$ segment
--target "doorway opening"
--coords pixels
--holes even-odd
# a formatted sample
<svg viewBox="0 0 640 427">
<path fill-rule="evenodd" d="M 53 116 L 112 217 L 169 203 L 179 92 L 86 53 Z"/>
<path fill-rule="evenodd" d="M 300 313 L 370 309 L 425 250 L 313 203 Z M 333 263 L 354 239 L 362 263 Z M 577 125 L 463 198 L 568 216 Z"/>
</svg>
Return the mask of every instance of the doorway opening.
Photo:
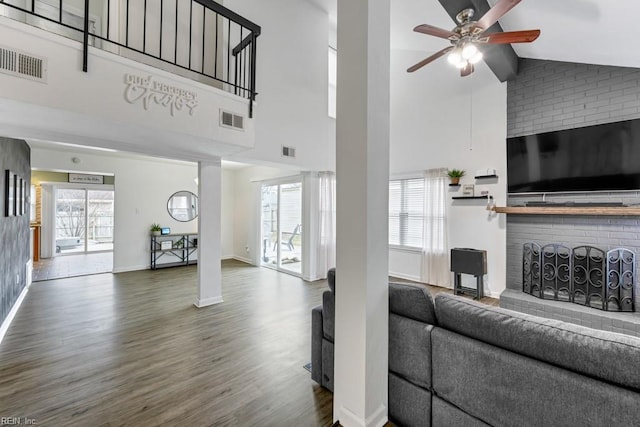
<svg viewBox="0 0 640 427">
<path fill-rule="evenodd" d="M 96 190 L 85 188 L 57 188 L 55 203 L 55 246 L 56 254 L 73 254 L 106 251 L 113 251 L 114 190 Z"/>
<path fill-rule="evenodd" d="M 88 184 L 68 183 L 68 174 L 60 172 L 32 171 L 34 203 L 32 207 L 36 224 L 41 225 L 40 238 L 41 242 L 38 246 L 39 256 L 34 258 L 33 269 L 33 281 L 38 281 L 113 272 L 114 226 L 114 185 L 113 176 L 101 178 L 110 184 Z"/>
<path fill-rule="evenodd" d="M 273 268 L 283 272 L 301 276 L 303 259 L 302 252 L 302 180 L 272 185 L 263 184 L 261 193 L 262 219 L 262 239 L 261 264 L 266 267 Z"/>
</svg>

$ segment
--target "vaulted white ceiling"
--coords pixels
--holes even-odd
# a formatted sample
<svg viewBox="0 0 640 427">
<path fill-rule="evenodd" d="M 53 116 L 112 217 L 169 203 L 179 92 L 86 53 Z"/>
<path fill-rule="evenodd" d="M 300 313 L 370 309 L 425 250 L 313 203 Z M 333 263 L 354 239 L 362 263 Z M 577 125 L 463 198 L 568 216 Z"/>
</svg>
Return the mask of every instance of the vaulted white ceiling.
<svg viewBox="0 0 640 427">
<path fill-rule="evenodd" d="M 525 58 L 632 67 L 640 68 L 640 51 L 637 46 L 640 39 L 640 0 L 523 0 L 499 21 L 505 31 L 541 28 L 541 35 L 534 43 L 512 45 L 519 56 Z M 392 48 L 424 51 L 425 56 L 446 46 L 448 41 L 413 33 L 412 29 L 417 25 L 427 23 L 449 29 L 454 28 L 454 23 L 444 10 L 438 0 L 392 0 L 391 26 L 392 30 L 391 39 Z M 335 0 L 309 0 L 330 13 L 336 14 Z M 488 0 L 491 6 L 499 0 Z"/>
<path fill-rule="evenodd" d="M 640 38 L 640 27 L 638 20 L 640 13 L 640 1 L 636 0 L 524 0 L 499 21 L 505 31 L 537 28 L 541 29 L 541 35 L 534 43 L 513 45 L 517 54 L 521 57 L 593 64 L 623 66 L 640 68 L 640 53 L 637 46 Z M 488 0 L 492 6 L 498 0 Z"/>
</svg>

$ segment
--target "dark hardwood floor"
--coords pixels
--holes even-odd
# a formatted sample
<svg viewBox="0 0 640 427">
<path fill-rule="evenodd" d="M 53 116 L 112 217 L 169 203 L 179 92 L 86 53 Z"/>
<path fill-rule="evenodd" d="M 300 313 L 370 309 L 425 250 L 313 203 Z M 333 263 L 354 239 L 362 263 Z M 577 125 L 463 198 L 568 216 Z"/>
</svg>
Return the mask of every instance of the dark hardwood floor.
<svg viewBox="0 0 640 427">
<path fill-rule="evenodd" d="M 330 426 L 332 422 L 332 394 L 313 383 L 303 365 L 310 361 L 310 310 L 321 302 L 321 293 L 327 289 L 326 281 L 309 282 L 268 269 L 253 267 L 237 261 L 224 261 L 222 270 L 224 303 L 202 309 L 193 307 L 196 290 L 196 266 L 69 278 L 34 283 L 0 347 L 0 417 L 19 417 L 23 424 L 29 419 L 41 426 L 152 426 L 156 425 L 275 426 Z M 433 295 L 443 288 L 429 287 Z"/>
<path fill-rule="evenodd" d="M 232 426 L 328 426 L 332 424 L 332 394 L 313 383 L 303 365 L 310 361 L 310 309 L 321 302 L 321 293 L 327 288 L 326 281 L 309 283 L 288 275 L 234 261 L 225 261 L 223 265 L 223 304 L 201 309 L 193 307 L 196 283 L 195 266 L 160 270 L 88 276 L 34 283 L 0 347 L 0 417 L 28 417 L 41 426 L 151 426 L 155 425 Z"/>
</svg>

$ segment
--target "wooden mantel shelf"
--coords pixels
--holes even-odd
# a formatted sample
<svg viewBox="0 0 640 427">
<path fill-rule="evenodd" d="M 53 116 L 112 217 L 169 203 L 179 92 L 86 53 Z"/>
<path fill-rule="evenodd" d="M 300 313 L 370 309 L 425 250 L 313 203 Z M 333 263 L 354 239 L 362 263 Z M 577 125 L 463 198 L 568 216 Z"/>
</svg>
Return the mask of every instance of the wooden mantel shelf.
<svg viewBox="0 0 640 427">
<path fill-rule="evenodd" d="M 493 209 L 498 213 L 536 215 L 580 215 L 603 216 L 640 216 L 640 207 L 569 207 L 565 206 L 559 207 L 526 207 L 522 206 L 518 207 L 497 207 Z"/>
</svg>

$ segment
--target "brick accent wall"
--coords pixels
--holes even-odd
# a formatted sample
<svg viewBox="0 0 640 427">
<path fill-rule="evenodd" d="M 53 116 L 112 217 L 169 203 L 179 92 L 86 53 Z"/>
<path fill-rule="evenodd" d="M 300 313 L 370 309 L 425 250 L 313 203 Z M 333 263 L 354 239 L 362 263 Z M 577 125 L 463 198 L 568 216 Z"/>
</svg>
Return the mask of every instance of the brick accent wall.
<svg viewBox="0 0 640 427">
<path fill-rule="evenodd" d="M 521 59 L 519 63 L 519 72 L 517 78 L 507 83 L 507 136 L 512 137 L 640 118 L 640 69 L 526 59 Z"/>
<path fill-rule="evenodd" d="M 518 77 L 508 83 L 507 98 L 508 113 L 507 117 L 508 137 L 519 136 L 640 118 L 640 69 L 521 59 Z M 570 247 L 587 244 L 606 250 L 624 246 L 636 252 L 636 260 L 640 259 L 640 217 L 605 217 L 509 215 L 507 219 L 507 289 L 521 290 L 522 284 L 522 245 L 528 241 L 534 241 L 542 245 L 549 243 L 560 243 Z M 640 192 L 629 192 L 548 194 L 544 196 L 546 201 L 621 201 L 628 205 L 640 205 Z M 542 200 L 542 195 L 509 196 L 508 205 L 521 205 L 530 200 Z M 640 287 L 636 287 L 636 306 L 640 310 Z"/>
<path fill-rule="evenodd" d="M 0 237 L 0 325 L 6 319 L 21 293 L 27 285 L 27 278 L 26 265 L 30 258 L 30 238 L 29 215 L 5 217 L 5 202 L 4 197 L 6 184 L 5 179 L 5 170 L 9 170 L 26 180 L 29 186 L 31 173 L 30 158 L 30 148 L 25 141 L 8 138 L 0 137 Z"/>
</svg>

